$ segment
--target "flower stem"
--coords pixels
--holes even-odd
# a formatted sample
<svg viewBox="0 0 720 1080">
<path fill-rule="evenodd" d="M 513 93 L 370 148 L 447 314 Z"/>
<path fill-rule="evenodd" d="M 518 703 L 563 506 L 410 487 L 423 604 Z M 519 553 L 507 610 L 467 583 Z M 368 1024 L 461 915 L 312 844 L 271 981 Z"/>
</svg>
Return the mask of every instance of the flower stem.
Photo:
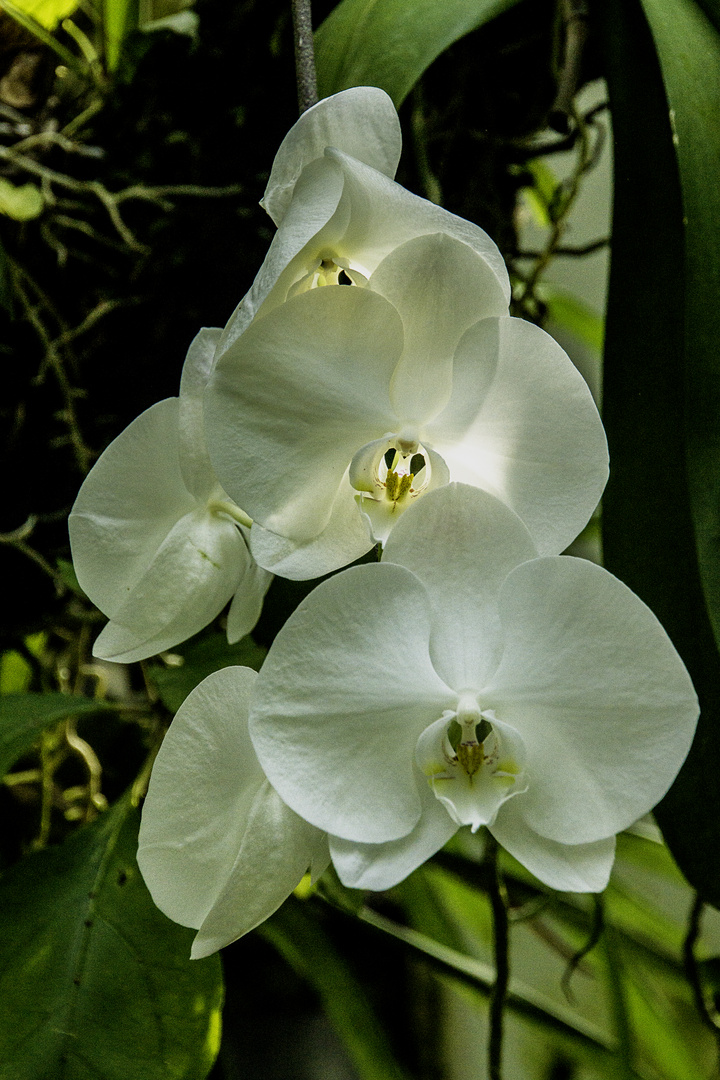
<svg viewBox="0 0 720 1080">
<path fill-rule="evenodd" d="M 696 894 L 689 916 L 687 931 L 683 947 L 683 956 L 685 971 L 693 993 L 697 1009 L 702 1021 L 714 1034 L 720 1055 L 720 1013 L 707 998 L 695 950 L 700 935 L 702 915 L 705 907 L 704 901 Z"/>
<path fill-rule="evenodd" d="M 318 101 L 316 70 L 315 65 L 312 26 L 311 0 L 292 0 L 292 12 L 295 48 L 295 57 L 299 112 L 303 113 Z"/>
<path fill-rule="evenodd" d="M 498 843 L 488 832 L 487 836 L 486 861 L 489 872 L 488 892 L 491 905 L 493 924 L 493 945 L 495 972 L 495 980 L 491 994 L 489 1010 L 488 1070 L 488 1080 L 502 1080 L 502 1049 L 504 1029 L 504 1014 L 509 982 L 509 943 L 507 901 L 507 895 L 498 865 Z"/>
</svg>

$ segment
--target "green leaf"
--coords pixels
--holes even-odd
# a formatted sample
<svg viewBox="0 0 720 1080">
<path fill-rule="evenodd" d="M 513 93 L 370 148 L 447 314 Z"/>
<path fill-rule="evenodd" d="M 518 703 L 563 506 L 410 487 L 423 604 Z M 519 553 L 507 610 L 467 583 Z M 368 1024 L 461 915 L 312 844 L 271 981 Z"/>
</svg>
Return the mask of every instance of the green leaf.
<svg viewBox="0 0 720 1080">
<path fill-rule="evenodd" d="M 606 1066 L 612 1070 L 616 1061 L 615 1054 L 616 1047 L 606 1037 L 602 1029 L 570 1009 L 512 978 L 507 999 L 507 1010 L 538 1024 L 544 1032 L 552 1032 L 566 1040 L 573 1050 L 601 1066 Z M 450 948 L 411 928 L 402 926 L 390 919 L 366 908 L 361 914 L 362 920 L 379 931 L 390 936 L 427 961 L 439 973 L 455 980 L 486 997 L 490 996 L 494 982 L 494 970 L 492 966 Z M 634 1078 L 641 1074 L 631 1072 Z"/>
<path fill-rule="evenodd" d="M 40 187 L 30 182 L 20 185 L 16 185 L 4 178 L 0 178 L 0 213 L 18 221 L 27 221 L 38 217 L 44 209 L 44 200 Z"/>
<path fill-rule="evenodd" d="M 345 962 L 336 950 L 309 906 L 291 896 L 277 913 L 259 928 L 259 933 L 273 944 L 296 972 L 317 991 L 327 1015 L 344 1043 L 362 1080 L 408 1080 L 407 1075 L 395 1059 L 386 1036 L 362 990 Z"/>
<path fill-rule="evenodd" d="M 602 353 L 604 337 L 604 323 L 602 317 L 577 297 L 544 281 L 537 289 L 539 297 L 545 305 L 548 318 L 572 334 L 598 354 Z"/>
<path fill-rule="evenodd" d="M 171 667 L 155 663 L 150 667 L 150 675 L 158 690 L 163 703 L 172 713 L 176 712 L 189 693 L 205 678 L 213 672 L 227 666 L 240 665 L 259 670 L 267 650 L 257 645 L 249 635 L 233 646 L 228 643 L 225 635 L 216 631 L 204 633 L 174 649 L 170 655 L 177 660 Z"/>
<path fill-rule="evenodd" d="M 86 77 L 86 71 L 82 62 L 39 22 L 25 11 L 22 4 L 17 4 L 9 0 L 2 0 L 2 10 L 32 34 L 48 48 L 55 52 L 63 64 L 67 66 L 82 78 Z"/>
<path fill-rule="evenodd" d="M 679 1031 L 678 1018 L 680 1013 L 677 1000 L 669 995 L 662 981 L 651 977 L 651 973 L 630 963 L 623 965 L 624 987 L 630 1022 L 639 1040 L 642 1039 L 644 1053 L 652 1063 L 654 1072 L 665 1080 L 705 1080 L 712 1074 L 713 1064 L 712 1037 L 698 1025 L 692 1027 L 693 1040 L 688 1039 L 685 1024 Z M 690 1001 L 684 1004 L 686 1012 L 692 1017 Z"/>
<path fill-rule="evenodd" d="M 26 659 L 16 650 L 6 650 L 0 657 L 0 695 L 26 691 L 30 685 L 32 678 L 32 668 Z"/>
<path fill-rule="evenodd" d="M 0 1076 L 4 1080 L 194 1080 L 205 1079 L 216 1053 L 219 1039 L 222 986 L 218 957 L 197 961 L 188 960 L 193 932 L 172 923 L 155 908 L 135 863 L 139 812 L 126 799 L 60 846 L 28 857 L 0 879 L 0 903 L 3 913 L 3 934 L 0 943 L 0 997 L 3 1003 L 0 1025 Z"/>
<path fill-rule="evenodd" d="M 74 12 L 79 5 L 79 0 L 13 0 L 14 6 L 20 11 L 34 20 L 41 26 L 50 31 L 55 30 L 61 21 Z"/>
<path fill-rule="evenodd" d="M 322 98 L 353 86 L 374 85 L 386 90 L 398 108 L 416 82 L 437 56 L 457 40 L 514 5 L 517 0 L 374 0 L 342 0 L 314 34 L 319 93 Z"/>
<path fill-rule="evenodd" d="M 0 776 L 4 775 L 21 756 L 29 751 L 42 731 L 53 724 L 70 716 L 86 715 L 111 710 L 113 706 L 101 701 L 58 693 L 12 693 L 0 696 Z"/>
<path fill-rule="evenodd" d="M 687 378 L 688 382 L 687 417 L 688 472 L 703 586 L 716 637 L 720 643 L 720 423 L 720 303 L 720 140 L 720 35 L 693 0 L 642 0 L 657 49 L 670 112 L 673 141 L 680 174 L 685 229 L 684 294 Z"/>
<path fill-rule="evenodd" d="M 719 540 L 711 541 L 712 520 L 720 511 L 720 391 L 713 376 L 720 339 L 720 306 L 717 301 L 720 248 L 720 216 L 717 212 L 720 136 L 720 44 L 715 30 L 692 0 L 643 0 L 657 37 L 654 41 L 638 0 L 610 0 L 601 7 L 607 75 L 613 118 L 615 169 L 613 243 L 606 330 L 603 410 L 613 468 L 602 507 L 605 564 L 643 598 L 657 614 L 688 667 L 701 700 L 702 711 L 695 743 L 676 782 L 655 813 L 681 870 L 708 901 L 720 906 L 720 862 L 707 854 L 720 849 L 720 662 L 707 610 L 719 611 L 711 562 L 720 558 Z"/>
</svg>

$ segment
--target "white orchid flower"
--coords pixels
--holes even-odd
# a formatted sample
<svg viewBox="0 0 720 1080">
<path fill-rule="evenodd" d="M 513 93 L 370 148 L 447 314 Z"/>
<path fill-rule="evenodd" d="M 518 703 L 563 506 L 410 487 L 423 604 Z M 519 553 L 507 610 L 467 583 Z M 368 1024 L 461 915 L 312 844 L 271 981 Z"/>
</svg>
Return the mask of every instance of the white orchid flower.
<svg viewBox="0 0 720 1080">
<path fill-rule="evenodd" d="M 261 565 L 288 578 L 314 578 L 355 560 L 377 542 L 384 542 L 404 510 L 421 496 L 452 479 L 467 482 L 496 494 L 522 517 L 542 554 L 558 554 L 576 537 L 594 511 L 607 479 L 607 448 L 601 422 L 586 384 L 562 349 L 538 327 L 508 316 L 505 295 L 488 262 L 461 240 L 437 232 L 406 241 L 383 260 L 363 288 L 334 285 L 301 293 L 257 320 L 218 358 L 206 392 L 205 429 L 212 463 L 224 488 L 255 520 L 250 546 Z"/>
<path fill-rule="evenodd" d="M 250 632 L 257 620 L 272 576 L 256 564 L 247 547 L 250 520 L 227 496 L 218 483 L 207 456 L 202 429 L 202 396 L 220 331 L 204 329 L 194 338 L 185 364 L 179 397 L 162 400 L 134 420 L 106 449 L 84 481 L 68 521 L 74 565 L 79 583 L 88 596 L 110 620 L 95 642 L 94 652 L 97 657 L 120 662 L 139 660 L 168 649 L 204 628 L 232 598 L 226 630 L 231 643 Z"/>
<path fill-rule="evenodd" d="M 513 512 L 486 492 L 454 484 L 428 495 L 403 517 L 389 539 L 382 562 L 351 568 L 316 587 L 278 634 L 258 678 L 250 713 L 250 733 L 263 770 L 284 801 L 305 819 L 331 835 L 330 852 L 341 879 L 350 886 L 389 887 L 425 859 L 460 825 L 487 826 L 499 842 L 543 882 L 566 891 L 599 891 L 606 884 L 613 859 L 615 835 L 650 810 L 668 790 L 690 747 L 699 712 L 687 671 L 653 613 L 619 581 L 597 565 L 569 557 L 539 557 L 531 536 Z"/>
<path fill-rule="evenodd" d="M 156 905 L 174 921 L 198 930 L 192 946 L 191 958 L 203 958 L 241 936 L 271 916 L 310 869 L 316 878 L 330 863 L 326 835 L 304 821 L 285 805 L 267 781 L 256 758 L 247 729 L 248 708 L 256 673 L 248 668 L 232 667 L 215 672 L 192 691 L 174 718 L 155 761 L 144 806 L 139 837 L 138 864 Z"/>
<path fill-rule="evenodd" d="M 376 87 L 355 87 L 325 99 L 304 113 L 286 136 L 276 157 L 262 204 L 279 228 L 254 284 L 229 321 L 218 347 L 219 356 L 239 337 L 258 314 L 264 314 L 300 290 L 345 281 L 364 282 L 390 252 L 408 240 L 438 232 L 462 241 L 484 260 L 505 298 L 505 311 L 510 298 L 510 286 L 504 262 L 493 240 L 479 227 L 404 189 L 393 180 L 401 150 L 401 133 L 397 114 L 389 96 Z"/>
</svg>

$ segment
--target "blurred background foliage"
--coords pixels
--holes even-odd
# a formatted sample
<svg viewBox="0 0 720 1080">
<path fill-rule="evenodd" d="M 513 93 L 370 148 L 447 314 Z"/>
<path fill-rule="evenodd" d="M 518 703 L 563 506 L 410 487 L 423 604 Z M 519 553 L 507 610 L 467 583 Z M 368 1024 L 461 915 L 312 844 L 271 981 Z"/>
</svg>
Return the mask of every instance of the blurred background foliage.
<svg viewBox="0 0 720 1080">
<path fill-rule="evenodd" d="M 1 1080 L 326 1078 L 330 1080 L 463 1080 L 483 1076 L 488 1002 L 493 982 L 489 867 L 480 837 L 461 836 L 398 888 L 377 897 L 345 890 L 331 875 L 301 888 L 266 925 L 208 961 L 188 962 L 191 935 L 155 911 L 133 861 L 138 808 L 155 748 L 179 703 L 204 676 L 226 664 L 260 665 L 272 638 L 312 583 L 275 582 L 254 636 L 229 648 L 220 623 L 168 654 L 128 669 L 92 660 L 92 640 L 104 621 L 78 589 L 70 563 L 65 521 L 83 476 L 106 445 L 144 408 L 177 392 L 182 359 L 199 326 L 222 326 L 254 278 L 273 232 L 258 204 L 278 144 L 296 117 L 291 17 L 286 0 L 1 0 L 0 19 L 0 346 L 3 358 L 0 665 L 0 806 L 0 922 Z M 719 80 L 701 77 L 720 57 L 716 0 L 649 0 L 589 5 L 573 0 L 315 0 L 316 43 L 321 94 L 367 82 L 385 87 L 400 108 L 405 142 L 399 182 L 486 228 L 506 256 L 514 286 L 514 313 L 547 326 L 572 353 L 597 395 L 605 340 L 605 409 L 614 469 L 603 514 L 604 560 L 658 612 L 693 674 L 704 704 L 700 739 L 658 816 L 682 874 L 652 821 L 621 837 L 613 881 L 602 899 L 550 893 L 505 855 L 500 858 L 510 922 L 512 977 L 507 1009 L 505 1080 L 704 1080 L 717 1074 L 717 1009 L 720 1004 L 720 918 L 704 902 L 718 903 L 718 659 L 714 636 L 719 464 L 713 456 L 720 215 L 709 213 L 717 194 Z M 616 161 L 613 254 L 607 328 L 603 316 L 609 233 L 609 88 Z M 599 524 L 594 520 L 580 541 L 579 553 L 601 559 Z"/>
</svg>

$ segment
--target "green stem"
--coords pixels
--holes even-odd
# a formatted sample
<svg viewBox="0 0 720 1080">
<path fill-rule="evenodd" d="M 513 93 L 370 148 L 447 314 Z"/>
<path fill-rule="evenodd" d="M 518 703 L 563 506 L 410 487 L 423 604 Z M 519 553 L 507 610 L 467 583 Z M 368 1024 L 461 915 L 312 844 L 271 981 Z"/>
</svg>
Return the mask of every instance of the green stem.
<svg viewBox="0 0 720 1080">
<path fill-rule="evenodd" d="M 488 1080 L 502 1080 L 502 1050 L 504 1030 L 504 1016 L 508 990 L 510 970 L 509 965 L 509 945 L 507 896 L 498 865 L 498 843 L 489 833 L 487 837 L 486 863 L 490 872 L 489 877 L 488 893 L 491 905 L 493 928 L 493 953 L 495 969 L 495 979 L 490 999 L 489 1010 L 488 1067 Z"/>
<path fill-rule="evenodd" d="M 610 994 L 610 1003 L 616 1039 L 617 1039 L 619 1064 L 618 1080 L 629 1080 L 633 1075 L 633 1034 L 628 1012 L 624 967 L 614 927 L 606 927 L 603 934 L 608 987 Z"/>
<path fill-rule="evenodd" d="M 292 12 L 295 48 L 295 60 L 299 111 L 301 115 L 318 101 L 317 82 L 314 53 L 312 23 L 311 0 L 292 0 Z"/>
<path fill-rule="evenodd" d="M 695 949 L 700 936 L 702 914 L 706 905 L 700 896 L 696 894 L 689 916 L 687 932 L 683 944 L 683 958 L 685 971 L 692 990 L 698 1012 L 703 1022 L 714 1034 L 720 1055 L 720 1013 L 715 1009 L 710 1007 L 703 986 L 701 974 L 698 965 Z"/>
<path fill-rule="evenodd" d="M 561 986 L 567 998 L 571 1000 L 570 982 L 573 974 L 584 957 L 598 944 L 601 939 L 604 927 L 604 910 L 601 896 L 593 895 L 593 919 L 590 934 L 584 945 L 572 956 L 562 977 Z"/>
</svg>

